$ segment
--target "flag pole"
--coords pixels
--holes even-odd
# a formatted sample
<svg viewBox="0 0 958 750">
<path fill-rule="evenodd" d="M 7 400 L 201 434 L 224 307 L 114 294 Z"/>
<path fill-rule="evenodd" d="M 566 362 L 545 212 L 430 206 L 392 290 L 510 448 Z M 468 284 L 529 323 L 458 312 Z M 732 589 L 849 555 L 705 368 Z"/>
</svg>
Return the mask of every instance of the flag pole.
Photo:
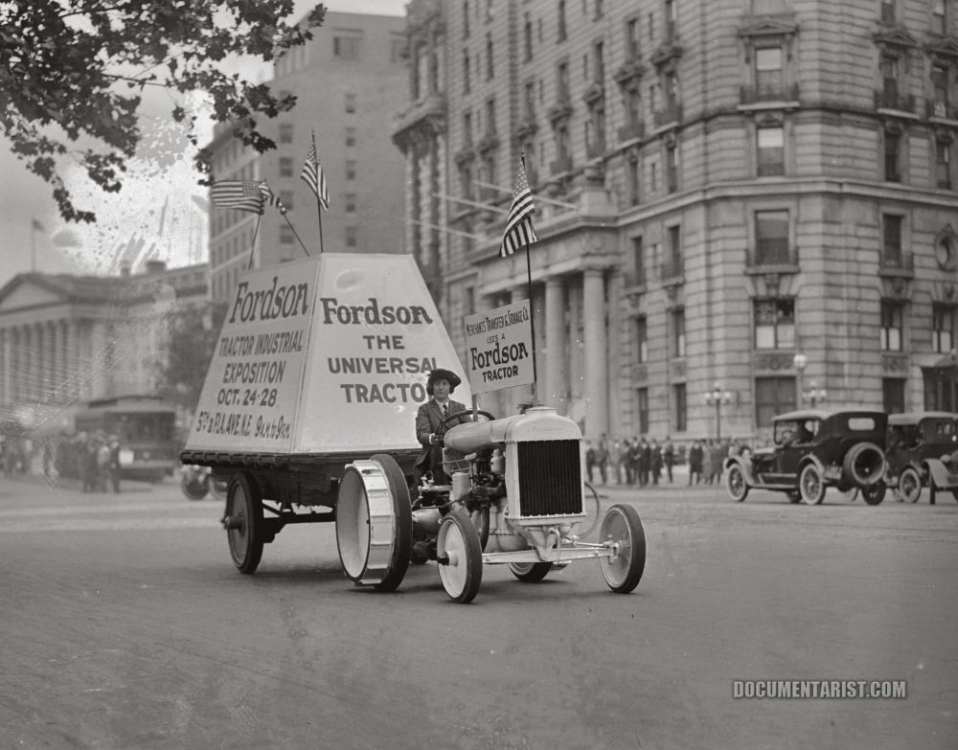
<svg viewBox="0 0 958 750">
<path fill-rule="evenodd" d="M 252 267 L 253 256 L 255 248 L 255 243 L 262 216 L 262 213 L 258 213 L 257 217 L 251 244 L 251 248 L 248 262 L 247 266 L 247 270 L 250 270 Z"/>
<path fill-rule="evenodd" d="M 280 212 L 286 220 L 307 257 L 311 257 L 306 247 L 292 223 L 288 216 L 287 210 L 285 206 L 281 208 Z"/>
<path fill-rule="evenodd" d="M 530 312 L 530 323 L 532 342 L 532 354 L 533 374 L 532 393 L 534 406 L 539 406 L 538 391 L 537 364 L 535 322 L 535 313 L 531 272 L 531 262 L 530 257 L 529 242 L 525 241 L 525 250 L 527 274 L 527 294 L 529 302 Z M 520 155 L 521 164 L 523 172 L 525 172 L 525 155 L 523 150 Z"/>
<path fill-rule="evenodd" d="M 36 249 L 35 245 L 36 227 L 35 223 L 31 223 L 31 272 L 36 272 Z"/>
<path fill-rule="evenodd" d="M 320 242 L 320 252 L 322 255 L 324 248 L 322 222 L 322 206 L 319 193 L 320 189 L 318 170 L 318 153 L 316 149 L 315 138 L 315 133 L 313 130 L 311 133 L 312 153 L 316 162 L 314 162 L 314 169 L 316 170 L 317 186 L 317 196 L 316 194 L 318 222 Z"/>
</svg>

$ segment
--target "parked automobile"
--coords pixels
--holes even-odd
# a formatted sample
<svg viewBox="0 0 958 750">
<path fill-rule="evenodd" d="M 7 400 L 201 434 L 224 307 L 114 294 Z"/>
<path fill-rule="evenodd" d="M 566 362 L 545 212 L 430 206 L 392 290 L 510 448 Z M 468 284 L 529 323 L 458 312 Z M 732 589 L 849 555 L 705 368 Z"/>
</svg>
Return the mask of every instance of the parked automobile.
<svg viewBox="0 0 958 750">
<path fill-rule="evenodd" d="M 915 412 L 889 416 L 886 442 L 888 467 L 886 473 L 886 484 L 896 489 L 899 499 L 908 502 L 917 502 L 925 485 L 929 488 L 931 504 L 935 502 L 935 495 L 938 490 L 951 490 L 953 496 L 958 500 L 958 414 L 946 412 Z"/>
<path fill-rule="evenodd" d="M 731 498 L 738 502 L 743 501 L 752 487 L 762 489 L 784 492 L 792 503 L 821 504 L 828 487 L 835 487 L 843 493 L 858 487 L 868 504 L 875 505 L 883 500 L 887 488 L 883 479 L 885 467 L 884 445 L 886 436 L 887 416 L 884 412 L 866 409 L 825 410 L 805 409 L 782 414 L 773 418 L 774 447 L 755 449 L 748 455 L 730 456 L 724 463 L 727 490 Z"/>
</svg>

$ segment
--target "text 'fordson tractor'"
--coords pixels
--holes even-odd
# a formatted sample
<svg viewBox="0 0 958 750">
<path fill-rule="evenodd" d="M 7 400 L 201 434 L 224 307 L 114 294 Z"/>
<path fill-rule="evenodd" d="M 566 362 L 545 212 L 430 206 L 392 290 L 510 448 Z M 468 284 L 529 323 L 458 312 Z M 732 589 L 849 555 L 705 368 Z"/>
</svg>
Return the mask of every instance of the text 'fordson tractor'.
<svg viewBox="0 0 958 750">
<path fill-rule="evenodd" d="M 483 564 L 507 564 L 520 582 L 540 582 L 553 567 L 563 567 L 576 559 L 597 558 L 608 586 L 615 592 L 628 593 L 638 585 L 645 566 L 645 534 L 638 513 L 629 505 L 614 505 L 605 513 L 596 542 L 585 542 L 574 533 L 587 516 L 583 511 L 583 462 L 580 430 L 575 422 L 546 407 L 534 407 L 519 415 L 498 419 L 479 411 L 484 420 L 455 425 L 444 432 L 444 467 L 452 483 L 438 486 L 427 481 L 414 488 L 412 500 L 403 474 L 393 457 L 381 454 L 345 467 L 336 506 L 336 531 L 341 561 L 347 576 L 358 583 L 390 589 L 399 585 L 410 562 L 436 561 L 444 590 L 454 601 L 471 602 L 480 587 Z M 446 425 L 471 418 L 470 412 L 448 416 Z"/>
</svg>

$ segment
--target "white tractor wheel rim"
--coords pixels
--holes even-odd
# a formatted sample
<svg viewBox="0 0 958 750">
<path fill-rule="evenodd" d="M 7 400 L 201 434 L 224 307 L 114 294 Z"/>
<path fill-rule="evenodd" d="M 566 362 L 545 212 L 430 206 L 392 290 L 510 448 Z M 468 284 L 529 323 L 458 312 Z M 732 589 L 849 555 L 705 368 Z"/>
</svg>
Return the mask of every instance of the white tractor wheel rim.
<svg viewBox="0 0 958 750">
<path fill-rule="evenodd" d="M 465 564 L 459 564 L 466 559 L 465 542 L 460 529 L 453 521 L 446 521 L 440 531 L 441 552 L 448 556 L 448 563 L 438 566 L 441 580 L 446 591 L 453 597 L 459 596 L 465 590 L 467 573 Z"/>
</svg>

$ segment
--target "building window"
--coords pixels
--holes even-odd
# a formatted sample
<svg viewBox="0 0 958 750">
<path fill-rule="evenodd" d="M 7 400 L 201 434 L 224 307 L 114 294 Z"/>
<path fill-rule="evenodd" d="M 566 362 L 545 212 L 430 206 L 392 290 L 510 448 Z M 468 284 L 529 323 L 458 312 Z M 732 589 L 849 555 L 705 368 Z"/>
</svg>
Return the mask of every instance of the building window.
<svg viewBox="0 0 958 750">
<path fill-rule="evenodd" d="M 569 78 L 568 63 L 562 62 L 557 67 L 557 103 L 561 104 L 569 101 L 570 97 Z"/>
<path fill-rule="evenodd" d="M 677 143 L 673 143 L 666 146 L 667 184 L 668 192 L 672 193 L 678 191 L 679 156 Z"/>
<path fill-rule="evenodd" d="M 285 245 L 293 244 L 294 240 L 294 236 L 291 226 L 283 224 L 285 225 L 280 225 L 280 244 Z"/>
<path fill-rule="evenodd" d="M 665 260 L 662 276 L 665 278 L 672 278 L 681 277 L 684 271 L 683 252 L 681 236 L 681 227 L 678 225 L 668 227 L 667 232 L 669 257 Z"/>
<path fill-rule="evenodd" d="M 463 198 L 470 200 L 473 198 L 473 187 L 472 166 L 470 162 L 464 160 L 459 167 L 460 187 L 460 192 Z"/>
<path fill-rule="evenodd" d="M 640 161 L 637 155 L 629 157 L 626 163 L 629 191 L 629 200 L 631 205 L 638 205 L 641 199 L 640 190 Z"/>
<path fill-rule="evenodd" d="M 567 36 L 566 13 L 566 4 L 565 0 L 558 0 L 557 10 L 558 24 L 558 42 L 566 41 Z"/>
<path fill-rule="evenodd" d="M 348 92 L 345 95 L 345 113 L 352 114 L 356 112 L 356 94 Z"/>
<path fill-rule="evenodd" d="M 462 127 L 463 131 L 462 135 L 463 141 L 463 146 L 467 148 L 472 146 L 473 142 L 472 113 L 470 112 L 464 112 L 462 118 Z"/>
<path fill-rule="evenodd" d="M 771 126 L 769 127 L 759 127 L 757 131 L 757 152 L 758 176 L 779 176 L 784 174 L 784 128 L 780 126 Z"/>
<path fill-rule="evenodd" d="M 636 357 L 636 363 L 641 364 L 648 362 L 647 320 L 644 316 L 640 316 L 635 319 Z"/>
<path fill-rule="evenodd" d="M 685 384 L 675 384 L 673 388 L 674 420 L 674 427 L 677 432 L 685 432 L 687 429 L 687 393 Z"/>
<path fill-rule="evenodd" d="M 282 177 L 289 177 L 293 176 L 293 159 L 290 157 L 280 157 L 279 162 L 279 175 Z"/>
<path fill-rule="evenodd" d="M 640 107 L 641 96 L 637 88 L 628 88 L 623 92 L 624 104 L 625 102 L 627 124 L 631 130 L 630 137 L 637 137 L 639 134 L 638 127 L 641 122 Z"/>
<path fill-rule="evenodd" d="M 882 54 L 879 65 L 882 79 L 882 91 L 884 96 L 882 103 L 886 106 L 895 106 L 897 102 L 898 90 L 899 68 L 899 61 L 896 56 L 888 54 Z"/>
<path fill-rule="evenodd" d="M 348 35 L 334 36 L 334 56 L 341 59 L 347 59 L 352 60 L 359 59 L 362 36 L 361 32 Z"/>
<path fill-rule="evenodd" d="M 344 209 L 347 214 L 352 214 L 356 212 L 357 204 L 357 198 L 355 194 L 351 193 L 344 194 Z"/>
<path fill-rule="evenodd" d="M 943 35 L 947 33 L 946 0 L 933 0 L 932 5 L 932 32 Z"/>
<path fill-rule="evenodd" d="M 942 65 L 933 65 L 931 69 L 931 79 L 933 94 L 933 112 L 936 117 L 946 118 L 949 117 L 949 104 L 948 88 L 949 68 Z"/>
<path fill-rule="evenodd" d="M 631 18 L 625 22 L 625 38 L 626 60 L 637 60 L 640 56 L 640 35 L 639 22 L 638 18 Z"/>
<path fill-rule="evenodd" d="M 494 14 L 494 9 L 493 4 L 494 0 L 486 0 L 485 9 L 485 21 L 488 23 L 492 21 Z"/>
<path fill-rule="evenodd" d="M 596 84 L 603 86 L 605 78 L 605 70 L 604 43 L 600 41 L 595 43 L 593 49 L 594 66 L 593 73 L 593 79 Z"/>
<path fill-rule="evenodd" d="M 649 184 L 650 194 L 654 196 L 658 191 L 658 162 L 655 160 L 651 160 L 649 167 L 650 175 Z"/>
<path fill-rule="evenodd" d="M 772 300 L 755 300 L 754 305 L 755 333 L 755 349 L 784 349 L 793 348 L 795 343 L 795 328 L 794 299 L 774 299 Z"/>
<path fill-rule="evenodd" d="M 494 76 L 494 46 L 491 32 L 486 34 L 486 54 L 487 80 L 492 80 Z"/>
<path fill-rule="evenodd" d="M 672 323 L 672 353 L 674 357 L 685 357 L 686 351 L 685 312 L 683 308 L 677 308 L 671 313 Z"/>
<path fill-rule="evenodd" d="M 358 243 L 358 228 L 354 226 L 347 226 L 345 229 L 345 243 L 346 247 L 356 247 Z"/>
<path fill-rule="evenodd" d="M 903 321 L 904 305 L 898 301 L 882 300 L 881 305 L 881 323 L 880 336 L 881 350 L 886 351 L 903 351 Z"/>
<path fill-rule="evenodd" d="M 883 214 L 882 219 L 882 264 L 899 268 L 902 264 L 902 227 L 903 217 L 897 215 Z"/>
<path fill-rule="evenodd" d="M 797 394 L 796 381 L 794 377 L 764 377 L 755 379 L 756 427 L 761 428 L 768 428 L 772 426 L 772 417 L 793 410 L 797 405 Z"/>
<path fill-rule="evenodd" d="M 524 87 L 524 97 L 523 101 L 524 107 L 524 116 L 527 121 L 531 122 L 535 120 L 535 91 L 536 93 L 535 81 L 528 81 Z"/>
<path fill-rule="evenodd" d="M 905 413 L 905 379 L 897 378 L 883 378 L 882 382 L 883 394 L 883 408 L 886 413 Z"/>
<path fill-rule="evenodd" d="M 937 353 L 947 354 L 951 352 L 955 346 L 956 338 L 956 323 L 958 306 L 934 303 L 932 316 L 933 320 L 933 350 Z"/>
<path fill-rule="evenodd" d="M 345 177 L 347 181 L 355 180 L 356 176 L 357 164 L 355 160 L 347 159 L 345 162 Z"/>
<path fill-rule="evenodd" d="M 279 194 L 281 203 L 285 209 L 290 210 L 294 209 L 294 191 L 286 189 L 288 190 L 281 190 Z"/>
<path fill-rule="evenodd" d="M 469 93 L 471 90 L 471 81 L 470 58 L 468 50 L 464 50 L 462 63 L 463 67 L 463 85 L 464 93 Z"/>
<path fill-rule="evenodd" d="M 496 165 L 497 161 L 495 152 L 488 152 L 482 161 L 483 167 L 483 181 L 491 185 L 497 185 L 497 176 Z M 499 195 L 492 187 L 486 189 L 488 195 L 491 199 Z"/>
<path fill-rule="evenodd" d="M 787 210 L 776 210 L 772 211 L 759 211 L 755 213 L 755 239 L 756 243 L 755 262 L 756 266 L 789 264 L 789 215 Z"/>
<path fill-rule="evenodd" d="M 494 135 L 497 131 L 495 98 L 489 98 L 485 103 L 485 135 Z"/>
<path fill-rule="evenodd" d="M 594 20 L 598 20 L 604 17 L 604 4 L 603 0 L 595 0 L 594 11 Z"/>
<path fill-rule="evenodd" d="M 468 0 L 463 0 L 462 10 L 463 24 L 463 38 L 468 38 L 470 35 L 469 8 L 469 4 Z"/>
<path fill-rule="evenodd" d="M 288 144 L 293 142 L 293 125 L 289 123 L 283 123 L 279 125 L 279 142 L 281 143 Z"/>
<path fill-rule="evenodd" d="M 676 22 L 677 18 L 676 13 L 676 8 L 674 0 L 665 0 L 665 10 L 664 17 L 666 29 L 666 39 L 673 39 L 676 35 Z"/>
<path fill-rule="evenodd" d="M 649 433 L 649 409 L 648 388 L 639 388 L 637 391 L 638 430 L 639 435 L 643 435 Z"/>
<path fill-rule="evenodd" d="M 936 160 L 935 164 L 936 184 L 939 189 L 945 189 L 949 190 L 952 188 L 951 171 L 951 141 L 936 137 L 935 142 Z"/>
<path fill-rule="evenodd" d="M 900 134 L 886 130 L 884 134 L 884 163 L 885 181 L 892 182 L 901 182 L 900 162 L 901 139 Z"/>
<path fill-rule="evenodd" d="M 527 62 L 531 61 L 533 57 L 533 26 L 530 14 L 527 12 L 524 16 L 523 36 L 524 42 L 524 61 Z"/>
<path fill-rule="evenodd" d="M 759 100 L 779 99 L 783 97 L 782 49 L 777 47 L 771 47 L 759 48 L 755 50 L 755 76 L 756 92 Z"/>
<path fill-rule="evenodd" d="M 398 63 L 402 62 L 406 53 L 407 43 L 404 35 L 400 34 L 392 34 L 390 40 L 390 63 Z"/>
<path fill-rule="evenodd" d="M 356 146 L 356 129 L 353 127 L 347 127 L 346 129 L 345 142 L 346 147 L 352 147 Z"/>
</svg>

